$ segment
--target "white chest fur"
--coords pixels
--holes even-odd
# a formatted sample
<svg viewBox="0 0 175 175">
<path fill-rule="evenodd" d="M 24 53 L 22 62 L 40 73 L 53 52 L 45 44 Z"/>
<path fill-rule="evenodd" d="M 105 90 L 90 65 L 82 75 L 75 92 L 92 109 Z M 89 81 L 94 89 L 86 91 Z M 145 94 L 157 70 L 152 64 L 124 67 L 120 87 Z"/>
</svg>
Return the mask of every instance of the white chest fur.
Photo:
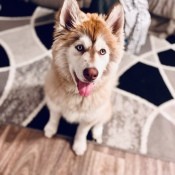
<svg viewBox="0 0 175 175">
<path fill-rule="evenodd" d="M 73 96 L 67 95 L 68 98 L 65 98 L 67 97 L 63 95 L 62 97 L 61 95 L 54 101 L 50 100 L 48 96 L 46 99 L 47 103 L 49 107 L 50 108 L 55 111 L 59 112 L 67 121 L 72 123 L 89 122 L 95 122 L 105 117 L 105 110 L 110 104 L 110 100 L 108 97 L 108 101 L 106 98 L 105 100 L 99 96 L 85 97 L 84 98 L 76 96 L 77 95 Z"/>
</svg>

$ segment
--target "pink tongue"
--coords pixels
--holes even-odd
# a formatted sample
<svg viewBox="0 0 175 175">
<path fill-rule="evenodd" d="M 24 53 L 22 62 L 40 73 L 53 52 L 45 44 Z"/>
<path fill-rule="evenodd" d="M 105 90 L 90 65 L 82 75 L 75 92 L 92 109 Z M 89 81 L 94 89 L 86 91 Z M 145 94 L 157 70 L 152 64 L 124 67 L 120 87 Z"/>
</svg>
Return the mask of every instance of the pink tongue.
<svg viewBox="0 0 175 175">
<path fill-rule="evenodd" d="M 81 96 L 85 96 L 85 97 L 89 96 L 92 91 L 94 84 L 92 83 L 86 83 L 82 82 L 79 80 L 77 85 L 79 92 L 79 93 Z"/>
</svg>

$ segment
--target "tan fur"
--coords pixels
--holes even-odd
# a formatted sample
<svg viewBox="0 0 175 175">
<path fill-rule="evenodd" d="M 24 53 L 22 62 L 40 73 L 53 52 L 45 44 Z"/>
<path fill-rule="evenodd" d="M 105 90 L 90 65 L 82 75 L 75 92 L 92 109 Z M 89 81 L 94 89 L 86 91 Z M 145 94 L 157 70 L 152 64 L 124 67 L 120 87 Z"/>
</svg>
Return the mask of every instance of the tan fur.
<svg viewBox="0 0 175 175">
<path fill-rule="evenodd" d="M 52 120 L 59 115 L 63 115 L 67 121 L 72 122 L 76 122 L 80 123 L 80 126 L 75 137 L 74 147 L 73 148 L 76 154 L 80 155 L 84 153 L 86 145 L 83 136 L 80 135 L 80 133 L 89 129 L 94 126 L 98 126 L 101 130 L 101 126 L 110 119 L 111 115 L 111 96 L 112 90 L 116 82 L 117 72 L 117 66 L 120 61 L 123 51 L 123 24 L 121 24 L 120 29 L 119 28 L 116 34 L 112 33 L 112 29 L 108 26 L 105 21 L 107 17 L 95 14 L 88 14 L 86 15 L 82 13 L 81 19 L 81 23 L 74 26 L 69 30 L 59 25 L 59 21 L 60 11 L 56 18 L 57 21 L 55 27 L 54 38 L 54 42 L 52 47 L 53 59 L 50 71 L 48 73 L 45 83 L 45 90 L 47 105 L 51 111 L 51 115 L 55 115 Z M 110 60 L 105 71 L 104 72 L 100 81 L 96 85 L 93 90 L 92 94 L 87 97 L 83 97 L 78 94 L 76 85 L 69 70 L 69 64 L 66 58 L 66 49 L 70 47 L 77 39 L 85 33 L 91 40 L 93 44 L 96 42 L 97 37 L 102 36 L 107 44 L 110 50 Z M 54 134 L 53 128 L 48 124 L 45 128 L 46 135 L 49 137 Z M 96 51 L 94 50 L 93 45 L 86 51 L 90 53 L 91 61 L 92 63 L 95 59 L 94 55 Z M 53 121 L 51 121 L 52 125 L 55 125 Z M 98 134 L 94 133 L 97 138 Z M 48 133 L 51 131 L 50 136 Z"/>
</svg>

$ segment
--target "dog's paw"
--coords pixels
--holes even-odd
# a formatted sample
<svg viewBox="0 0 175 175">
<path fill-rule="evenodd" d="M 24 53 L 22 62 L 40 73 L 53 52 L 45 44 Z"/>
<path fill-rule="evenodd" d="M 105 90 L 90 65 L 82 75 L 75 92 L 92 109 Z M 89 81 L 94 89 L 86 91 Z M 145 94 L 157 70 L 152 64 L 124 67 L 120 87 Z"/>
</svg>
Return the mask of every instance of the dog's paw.
<svg viewBox="0 0 175 175">
<path fill-rule="evenodd" d="M 94 139 L 98 144 L 102 144 L 103 141 L 101 137 L 97 138 L 94 138 Z"/>
<path fill-rule="evenodd" d="M 77 156 L 78 154 L 79 156 L 84 154 L 87 148 L 87 144 L 86 141 L 74 141 L 73 148 L 73 150 Z"/>
<path fill-rule="evenodd" d="M 57 130 L 53 127 L 49 126 L 51 125 L 46 125 L 44 129 L 44 133 L 47 138 L 49 138 L 53 137 L 56 133 Z"/>
<path fill-rule="evenodd" d="M 97 143 L 101 144 L 102 142 L 102 135 L 100 134 L 101 135 L 97 134 L 94 134 L 93 132 L 93 138 Z"/>
<path fill-rule="evenodd" d="M 102 129 L 104 129 L 100 126 L 101 127 L 94 127 L 92 131 L 92 136 L 95 141 L 100 144 L 102 143 Z"/>
</svg>

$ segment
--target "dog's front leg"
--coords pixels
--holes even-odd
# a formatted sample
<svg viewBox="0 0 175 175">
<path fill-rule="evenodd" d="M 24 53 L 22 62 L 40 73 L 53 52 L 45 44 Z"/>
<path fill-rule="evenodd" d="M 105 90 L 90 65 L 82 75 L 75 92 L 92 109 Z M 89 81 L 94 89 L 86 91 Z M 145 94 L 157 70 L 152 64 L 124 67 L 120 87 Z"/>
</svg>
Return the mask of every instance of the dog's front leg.
<svg viewBox="0 0 175 175">
<path fill-rule="evenodd" d="M 94 138 L 96 142 L 100 144 L 102 143 L 102 139 L 103 129 L 103 125 L 104 124 L 100 123 L 98 124 L 97 124 L 93 127 L 92 132 L 93 140 Z"/>
<path fill-rule="evenodd" d="M 92 124 L 86 123 L 80 123 L 77 129 L 76 135 L 75 136 L 73 145 L 73 149 L 77 156 L 78 155 L 83 155 L 87 148 L 87 135 L 92 126 Z"/>
<path fill-rule="evenodd" d="M 61 114 L 57 111 L 50 110 L 50 116 L 49 120 L 44 129 L 45 135 L 46 137 L 50 138 L 54 135 L 56 134 L 59 123 L 61 116 Z"/>
</svg>

